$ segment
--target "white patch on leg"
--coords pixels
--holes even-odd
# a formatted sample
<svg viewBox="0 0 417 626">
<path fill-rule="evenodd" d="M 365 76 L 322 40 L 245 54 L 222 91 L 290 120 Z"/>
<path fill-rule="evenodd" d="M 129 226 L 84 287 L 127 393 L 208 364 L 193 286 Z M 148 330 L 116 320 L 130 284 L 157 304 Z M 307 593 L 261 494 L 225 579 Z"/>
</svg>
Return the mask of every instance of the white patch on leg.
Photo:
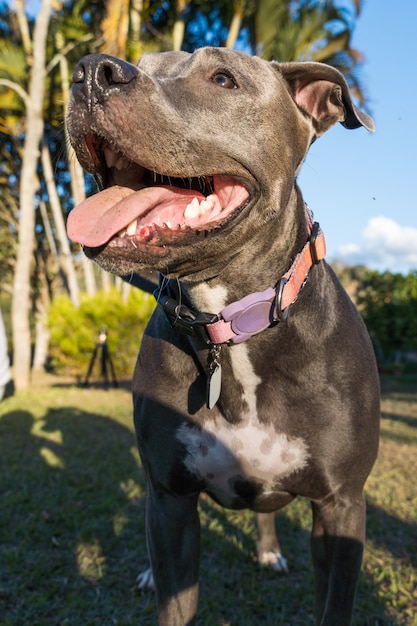
<svg viewBox="0 0 417 626">
<path fill-rule="evenodd" d="M 154 591 L 155 589 L 153 574 L 150 566 L 136 577 L 136 582 L 137 586 L 140 591 Z"/>
<path fill-rule="evenodd" d="M 280 574 L 288 574 L 289 572 L 287 560 L 283 556 L 280 552 L 272 551 L 267 551 L 262 554 L 259 558 L 259 563 Z"/>
</svg>

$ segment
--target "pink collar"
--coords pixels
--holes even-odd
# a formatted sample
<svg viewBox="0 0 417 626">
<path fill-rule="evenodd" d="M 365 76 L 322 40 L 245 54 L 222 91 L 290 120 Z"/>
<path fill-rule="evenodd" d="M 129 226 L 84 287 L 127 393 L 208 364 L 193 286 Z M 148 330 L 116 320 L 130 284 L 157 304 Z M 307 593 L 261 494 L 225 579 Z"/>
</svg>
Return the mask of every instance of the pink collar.
<svg viewBox="0 0 417 626">
<path fill-rule="evenodd" d="M 326 250 L 325 239 L 318 222 L 315 222 L 312 213 L 306 204 L 306 212 L 307 224 L 310 235 L 305 245 L 295 258 L 290 268 L 278 282 L 274 288 L 269 288 L 262 292 L 255 292 L 227 306 L 217 315 L 199 312 L 193 310 L 172 297 L 172 290 L 165 287 L 159 289 L 154 293 L 158 303 L 164 311 L 173 327 L 191 336 L 197 337 L 209 346 L 242 342 L 287 318 L 290 306 L 294 303 L 306 281 L 311 268 L 325 258 Z"/>
</svg>

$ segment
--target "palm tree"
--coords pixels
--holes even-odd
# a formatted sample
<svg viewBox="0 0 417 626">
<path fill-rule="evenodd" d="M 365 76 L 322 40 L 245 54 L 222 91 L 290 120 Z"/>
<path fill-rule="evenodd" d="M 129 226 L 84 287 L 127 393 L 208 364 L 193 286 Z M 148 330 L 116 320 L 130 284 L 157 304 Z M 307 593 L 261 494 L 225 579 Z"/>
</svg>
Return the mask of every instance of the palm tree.
<svg viewBox="0 0 417 626">
<path fill-rule="evenodd" d="M 191 51 L 202 45 L 221 45 L 233 48 L 244 34 L 248 51 L 255 52 L 267 60 L 290 61 L 316 61 L 328 63 L 342 71 L 359 102 L 364 103 L 364 94 L 356 71 L 362 60 L 362 54 L 351 47 L 351 37 L 356 19 L 360 13 L 362 0 L 221 0 L 217 2 L 180 0 L 162 3 L 158 0 L 150 0 L 144 10 L 142 22 L 145 28 L 143 42 L 154 49 L 156 39 L 163 49 L 183 49 Z"/>
<path fill-rule="evenodd" d="M 35 240 L 35 205 L 39 204 L 47 232 L 48 208 L 55 213 L 54 236 L 64 238 L 60 203 L 52 175 L 50 153 L 57 155 L 59 151 L 58 135 L 63 133 L 57 120 L 63 120 L 63 108 L 67 99 L 69 69 L 82 54 L 97 49 L 135 60 L 143 50 L 176 49 L 191 49 L 206 44 L 233 46 L 244 37 L 247 47 L 268 59 L 325 61 L 341 69 L 361 101 L 364 97 L 355 73 L 362 56 L 350 46 L 352 29 L 361 6 L 360 0 L 351 0 L 349 12 L 347 1 L 313 0 L 220 0 L 215 3 L 205 0 L 176 0 L 172 2 L 157 0 L 105 0 L 94 3 L 84 0 L 74 0 L 70 3 L 56 1 L 51 22 L 51 0 L 43 0 L 33 28 L 25 17 L 22 0 L 16 0 L 16 12 L 8 16 L 12 25 L 0 42 L 0 133 L 7 138 L 0 147 L 3 159 L 8 161 L 11 153 L 17 154 L 22 166 L 16 177 L 20 182 L 20 206 L 19 235 L 15 270 L 13 310 L 16 364 L 27 372 L 30 353 L 29 312 L 30 293 L 29 286 L 30 270 Z M 62 188 L 69 185 L 63 167 L 71 168 L 72 189 L 71 197 L 81 199 L 85 192 L 83 175 L 74 165 L 75 159 L 70 156 L 67 165 L 59 158 L 54 177 L 61 174 Z M 5 208 L 6 190 L 0 199 L 0 219 L 10 217 Z M 0 168 L 0 180 L 6 180 L 13 168 L 12 157 L 9 169 Z M 23 374 L 16 382 L 18 387 L 26 386 L 28 374 Z M 42 157 L 43 173 L 39 162 L 39 148 L 42 138 L 46 139 L 43 144 Z M 61 241 L 60 249 L 69 260 L 67 242 Z M 23 152 L 19 146 L 23 135 L 25 144 Z"/>
<path fill-rule="evenodd" d="M 25 388 L 29 381 L 31 354 L 31 344 L 30 317 L 33 292 L 31 288 L 31 278 L 40 274 L 33 266 L 35 247 L 35 228 L 38 212 L 34 208 L 42 204 L 41 187 L 44 186 L 54 218 L 54 234 L 60 242 L 58 260 L 64 271 L 73 302 L 78 303 L 78 284 L 65 230 L 63 216 L 53 174 L 49 147 L 43 142 L 42 157 L 40 169 L 39 152 L 41 141 L 53 124 L 45 124 L 45 101 L 50 109 L 56 105 L 56 89 L 52 97 L 43 98 L 53 83 L 52 69 L 62 56 L 58 55 L 48 64 L 48 38 L 51 14 L 51 0 L 43 0 L 32 31 L 25 14 L 22 0 L 16 0 L 16 14 L 8 16 L 18 25 L 10 43 L 5 39 L 0 41 L 0 106 L 1 112 L 0 131 L 6 139 L 1 148 L 2 152 L 19 145 L 23 134 L 23 147 L 19 152 L 20 172 L 16 172 L 19 188 L 19 216 L 17 232 L 16 258 L 13 281 L 12 316 L 15 384 L 17 388 Z M 42 213 L 43 221 L 49 220 L 46 208 Z M 2 204 L 7 191 L 2 191 Z M 50 225 L 45 223 L 44 232 Z M 9 238 L 13 230 L 8 229 Z M 54 114 L 47 116 L 54 120 Z"/>
<path fill-rule="evenodd" d="M 260 0 L 257 4 L 253 35 L 259 53 L 268 60 L 289 61 L 314 61 L 327 63 L 340 70 L 345 76 L 354 94 L 360 103 L 364 103 L 364 95 L 357 73 L 357 68 L 362 60 L 362 54 L 351 47 L 351 37 L 355 21 L 361 9 L 361 0 L 351 0 L 351 8 L 335 0 L 280 0 Z"/>
<path fill-rule="evenodd" d="M 30 299 L 30 283 L 31 265 L 34 245 L 35 221 L 34 205 L 37 188 L 37 181 L 38 151 L 43 132 L 43 112 L 42 108 L 44 89 L 46 41 L 51 8 L 51 0 L 42 0 L 33 35 L 33 52 L 26 106 L 26 131 L 20 183 L 20 213 L 17 254 L 13 288 L 12 313 L 14 357 L 14 380 L 17 389 L 26 388 L 29 383 L 29 378 L 31 358 L 31 335 L 29 323 Z M 21 0 L 15 4 L 20 10 Z"/>
</svg>

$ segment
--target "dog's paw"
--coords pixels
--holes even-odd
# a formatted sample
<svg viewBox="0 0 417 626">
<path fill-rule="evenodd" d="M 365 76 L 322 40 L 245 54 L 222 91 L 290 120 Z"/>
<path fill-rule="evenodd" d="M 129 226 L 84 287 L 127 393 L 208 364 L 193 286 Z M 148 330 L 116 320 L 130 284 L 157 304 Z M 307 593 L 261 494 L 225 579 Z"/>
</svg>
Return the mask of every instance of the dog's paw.
<svg viewBox="0 0 417 626">
<path fill-rule="evenodd" d="M 154 591 L 155 589 L 153 576 L 152 571 L 150 567 L 149 567 L 137 576 L 136 581 L 137 586 L 140 591 Z"/>
<path fill-rule="evenodd" d="M 274 551 L 265 551 L 259 558 L 259 563 L 264 566 L 267 567 L 277 573 L 282 574 L 288 574 L 289 572 L 287 560 L 283 556 L 280 552 Z"/>
</svg>

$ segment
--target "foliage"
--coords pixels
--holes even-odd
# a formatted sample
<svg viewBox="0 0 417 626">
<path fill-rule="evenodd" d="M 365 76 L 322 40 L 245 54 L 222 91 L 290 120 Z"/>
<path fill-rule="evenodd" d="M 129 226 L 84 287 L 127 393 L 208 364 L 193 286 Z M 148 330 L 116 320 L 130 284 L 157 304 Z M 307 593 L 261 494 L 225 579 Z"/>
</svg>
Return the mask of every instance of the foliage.
<svg viewBox="0 0 417 626">
<path fill-rule="evenodd" d="M 396 274 L 385 272 L 381 274 L 376 271 L 367 271 L 364 275 L 362 284 L 358 294 L 358 303 L 377 351 L 381 350 L 384 356 L 390 358 L 394 357 L 396 352 L 417 350 L 417 271 L 410 272 L 408 275 Z"/>
<path fill-rule="evenodd" d="M 265 0 L 258 5 L 255 35 L 258 49 L 267 60 L 275 59 L 281 61 L 309 61 L 324 62 L 337 68 L 345 75 L 352 92 L 363 106 L 365 98 L 358 73 L 363 57 L 361 53 L 351 47 L 351 38 L 359 9 L 358 3 L 324 0 L 302 0 L 283 2 L 272 0 Z"/>
<path fill-rule="evenodd" d="M 181 18 L 185 26 L 183 49 L 190 51 L 203 45 L 226 45 L 231 25 L 238 14 L 240 28 L 236 46 L 254 52 L 259 46 L 263 34 L 262 23 L 274 27 L 267 32 L 271 41 L 282 41 L 284 29 L 279 15 L 269 14 L 270 4 L 267 0 L 258 3 L 253 0 L 220 0 L 214 3 L 206 0 L 171 2 L 164 0 L 151 0 L 143 3 L 131 2 L 128 14 L 130 25 L 119 42 L 123 20 L 122 13 L 127 11 L 126 2 L 89 2 L 85 0 L 70 0 L 55 3 L 48 32 L 46 79 L 44 105 L 44 137 L 54 162 L 56 184 L 64 212 L 72 207 L 69 170 L 65 157 L 65 140 L 62 121 L 65 114 L 66 91 L 61 62 L 64 57 L 70 75 L 78 60 L 89 52 L 108 51 L 113 39 L 126 46 L 118 51 L 118 55 L 137 61 L 137 52 L 172 49 L 174 24 Z M 0 0 L 0 84 L 0 134 L 0 162 L 8 164 L 8 185 L 2 186 L 1 196 L 10 194 L 10 190 L 19 188 L 23 144 L 25 132 L 25 110 L 23 94 L 28 91 L 28 77 L 33 58 L 31 43 L 24 39 L 15 10 L 5 0 Z M 288 1 L 271 4 L 285 7 L 285 19 L 290 21 L 292 30 L 300 40 L 305 27 L 299 17 L 312 6 L 321 5 L 321 16 L 327 15 L 327 24 L 334 24 L 334 13 L 345 15 L 339 7 L 339 0 L 324 3 L 310 0 Z M 36 200 L 36 246 L 49 253 L 49 243 L 45 241 L 45 227 L 37 209 L 42 201 L 49 211 L 49 199 L 40 165 L 37 172 L 39 184 Z M 323 32 L 312 27 L 307 31 L 310 43 L 319 37 L 323 44 Z M 33 34 L 35 20 L 32 15 L 27 17 L 29 35 Z M 16 229 L 8 229 L 9 239 L 16 238 Z M 15 250 L 10 241 L 7 254 L 0 253 L 7 260 L 9 250 Z M 361 3 L 351 0 L 346 3 L 350 8 Z M 353 29 L 353 18 L 345 25 L 347 29 Z M 333 27 L 328 26 L 324 34 L 330 36 Z M 15 211 L 7 225 L 17 220 Z M 91 183 L 86 183 L 87 192 L 91 192 Z M 298 50 L 291 51 L 295 61 Z M 280 60 L 291 60 L 287 57 Z"/>
<path fill-rule="evenodd" d="M 361 6 L 361 0 L 265 0 L 220 0 L 214 3 L 207 0 L 148 0 L 144 3 L 139 0 L 56 0 L 51 7 L 43 1 L 39 6 L 48 12 L 48 30 L 41 46 L 34 44 L 41 20 L 42 10 L 37 15 L 25 14 L 25 2 L 19 0 L 14 4 L 0 0 L 0 225 L 3 229 L 0 250 L 0 269 L 3 281 L 11 289 L 13 270 L 15 274 L 13 292 L 13 334 L 19 385 L 27 385 L 31 335 L 28 318 L 35 313 L 38 322 L 49 302 L 62 289 L 68 290 L 76 303 L 79 287 L 74 268 L 74 258 L 80 247 L 73 245 L 69 251 L 60 211 L 65 214 L 91 190 L 91 178 L 80 175 L 73 166 L 74 156 L 69 148 L 63 123 L 69 92 L 71 71 L 82 56 L 92 52 L 106 52 L 135 62 L 142 52 L 176 49 L 192 50 L 203 45 L 224 45 L 262 54 L 268 59 L 274 56 L 286 61 L 304 59 L 326 60 L 345 70 L 349 84 L 357 87 L 355 72 L 362 58 L 350 48 L 350 36 Z M 35 126 L 30 120 L 34 111 L 42 113 L 42 155 L 41 161 L 31 131 Z M 93 294 L 95 286 L 85 263 L 83 269 L 86 288 Z M 29 99 L 43 93 L 41 106 L 29 104 Z M 42 55 L 37 79 L 31 79 L 32 70 Z M 54 176 L 48 176 L 50 158 L 54 166 Z M 33 310 L 29 310 L 28 291 L 32 297 Z M 31 137 L 33 150 L 27 150 L 27 140 Z M 38 332 L 35 345 L 43 334 Z"/>
<path fill-rule="evenodd" d="M 119 290 L 112 289 L 108 292 L 100 291 L 92 299 L 84 295 L 78 309 L 74 307 L 68 296 L 64 294 L 54 298 L 49 311 L 50 343 L 50 365 L 51 369 L 62 374 L 85 376 L 96 344 L 100 328 L 105 326 L 108 334 L 107 343 L 117 378 L 125 376 L 131 377 L 145 326 L 155 306 L 153 297 L 137 289 L 131 289 L 127 303 L 123 303 Z M 96 370 L 95 375 L 99 373 L 99 359 L 97 359 Z"/>
<path fill-rule="evenodd" d="M 134 582 L 146 559 L 145 520 L 145 483 L 135 446 L 130 392 L 125 389 L 80 389 L 44 375 L 31 388 L 0 403 L 0 478 L 2 543 L 0 553 L 0 623 L 4 626 L 78 625 L 93 626 L 156 626 L 154 593 L 139 594 Z M 417 510 L 417 399 L 415 379 L 406 384 L 397 380 L 383 381 L 382 432 L 379 459 L 367 484 L 368 520 L 364 562 L 353 626 L 415 626 L 417 610 L 417 546 L 416 542 Z M 202 546 L 199 622 L 201 626 L 313 625 L 312 570 L 309 551 L 311 512 L 307 502 L 298 498 L 277 514 L 277 528 L 283 551 L 289 561 L 290 575 L 281 577 L 257 565 L 253 516 L 249 511 L 226 511 L 206 498 L 200 500 Z"/>
</svg>

